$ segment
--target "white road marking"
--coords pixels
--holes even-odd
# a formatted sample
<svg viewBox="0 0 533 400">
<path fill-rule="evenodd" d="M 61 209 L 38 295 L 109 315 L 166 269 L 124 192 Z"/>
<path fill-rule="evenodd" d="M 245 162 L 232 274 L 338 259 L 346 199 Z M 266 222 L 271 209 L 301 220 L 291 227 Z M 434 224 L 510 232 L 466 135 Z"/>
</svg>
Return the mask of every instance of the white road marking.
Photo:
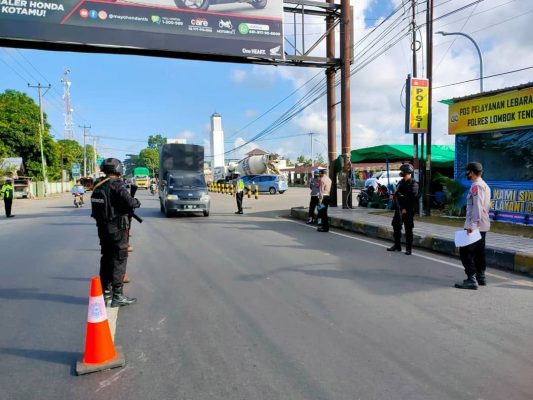
<svg viewBox="0 0 533 400">
<path fill-rule="evenodd" d="M 107 307 L 106 308 L 107 315 L 108 317 L 108 321 L 111 333 L 113 340 L 113 342 L 115 342 L 114 337 L 115 339 L 116 326 L 118 315 L 118 313 L 119 307 L 113 307 L 115 308 Z"/>
</svg>

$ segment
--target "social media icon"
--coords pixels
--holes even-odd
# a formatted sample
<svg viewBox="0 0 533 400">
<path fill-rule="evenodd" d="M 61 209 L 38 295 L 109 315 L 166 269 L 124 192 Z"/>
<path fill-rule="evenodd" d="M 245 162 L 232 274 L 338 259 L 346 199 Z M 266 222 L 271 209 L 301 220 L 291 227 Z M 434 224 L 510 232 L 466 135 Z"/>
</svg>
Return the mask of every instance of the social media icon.
<svg viewBox="0 0 533 400">
<path fill-rule="evenodd" d="M 95 10 L 90 10 L 89 13 L 89 17 L 92 19 L 97 19 L 98 17 L 98 12 Z"/>
<path fill-rule="evenodd" d="M 81 18 L 88 18 L 89 12 L 87 9 L 80 9 L 79 13 Z"/>
<path fill-rule="evenodd" d="M 108 16 L 106 11 L 101 10 L 101 11 L 98 12 L 98 17 L 102 20 L 103 20 L 107 19 L 107 15 Z"/>
</svg>

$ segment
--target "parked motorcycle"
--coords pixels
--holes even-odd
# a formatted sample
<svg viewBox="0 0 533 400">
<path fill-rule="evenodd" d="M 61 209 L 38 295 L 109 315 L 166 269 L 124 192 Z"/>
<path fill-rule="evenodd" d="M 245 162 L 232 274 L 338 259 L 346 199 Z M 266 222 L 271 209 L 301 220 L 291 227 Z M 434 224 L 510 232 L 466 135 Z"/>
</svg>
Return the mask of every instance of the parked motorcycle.
<svg viewBox="0 0 533 400">
<path fill-rule="evenodd" d="M 84 200 L 83 195 L 82 195 L 78 193 L 73 193 L 74 199 L 74 204 L 76 208 L 79 208 L 83 206 L 84 204 Z"/>
<path fill-rule="evenodd" d="M 386 186 L 376 183 L 376 184 L 367 186 L 361 190 L 357 197 L 359 207 L 367 207 L 370 203 L 372 208 L 386 208 L 389 202 L 390 194 Z"/>
</svg>

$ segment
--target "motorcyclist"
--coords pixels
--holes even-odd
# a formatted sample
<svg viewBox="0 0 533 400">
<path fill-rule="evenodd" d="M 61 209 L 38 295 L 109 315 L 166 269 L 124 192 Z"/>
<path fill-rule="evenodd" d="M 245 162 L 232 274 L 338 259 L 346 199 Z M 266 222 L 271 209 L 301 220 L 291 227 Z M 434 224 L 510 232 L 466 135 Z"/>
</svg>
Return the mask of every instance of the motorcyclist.
<svg viewBox="0 0 533 400">
<path fill-rule="evenodd" d="M 76 197 L 77 196 L 79 196 L 80 205 L 83 205 L 84 203 L 84 198 L 85 190 L 83 186 L 84 185 L 81 185 L 79 180 L 78 180 L 71 190 L 72 195 Z"/>
<path fill-rule="evenodd" d="M 153 180 L 150 185 L 150 191 L 153 196 L 156 192 L 157 188 L 157 185 Z"/>
</svg>

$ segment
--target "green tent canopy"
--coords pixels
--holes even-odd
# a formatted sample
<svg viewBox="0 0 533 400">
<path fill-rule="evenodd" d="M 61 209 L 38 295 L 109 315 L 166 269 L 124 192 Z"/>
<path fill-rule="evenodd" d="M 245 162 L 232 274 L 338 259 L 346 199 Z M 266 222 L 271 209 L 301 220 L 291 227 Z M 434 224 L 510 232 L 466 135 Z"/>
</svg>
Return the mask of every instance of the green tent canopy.
<svg viewBox="0 0 533 400">
<path fill-rule="evenodd" d="M 388 159 L 389 162 L 408 161 L 412 160 L 413 156 L 413 145 L 381 145 L 366 148 L 351 150 L 351 163 L 361 163 L 384 162 Z M 453 168 L 455 156 L 455 147 L 447 145 L 432 145 L 431 159 L 433 167 L 442 168 Z M 421 154 L 419 145 L 419 159 Z"/>
</svg>

